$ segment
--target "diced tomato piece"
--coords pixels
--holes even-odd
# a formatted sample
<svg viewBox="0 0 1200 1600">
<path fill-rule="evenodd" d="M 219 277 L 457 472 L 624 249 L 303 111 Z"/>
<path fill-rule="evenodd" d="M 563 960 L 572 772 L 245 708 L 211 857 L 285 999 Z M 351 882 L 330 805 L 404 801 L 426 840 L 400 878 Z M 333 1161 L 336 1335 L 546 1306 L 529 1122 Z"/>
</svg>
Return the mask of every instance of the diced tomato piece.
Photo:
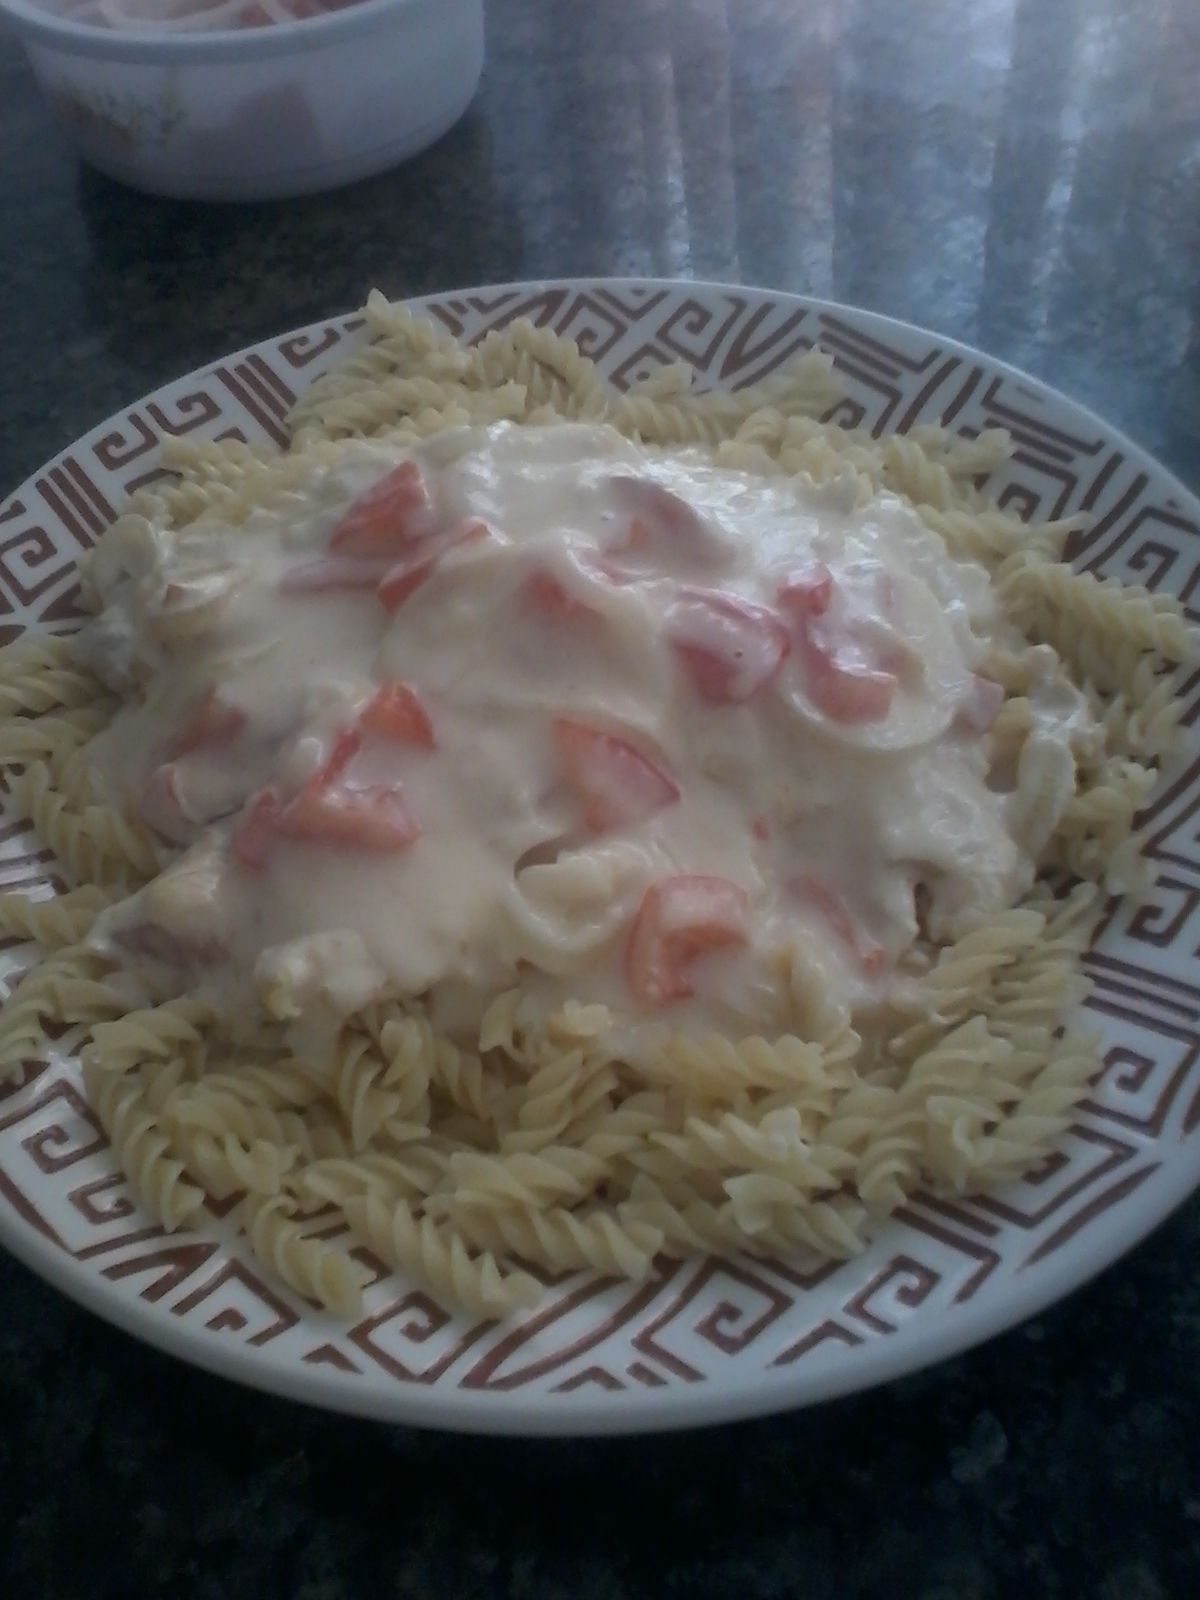
<svg viewBox="0 0 1200 1600">
<path fill-rule="evenodd" d="M 833 579 L 830 570 L 822 561 L 812 561 L 790 573 L 779 586 L 777 596 L 780 605 L 787 613 L 803 618 L 821 616 L 828 610 L 833 594 Z"/>
<path fill-rule="evenodd" d="M 392 615 L 405 600 L 429 578 L 436 563 L 436 555 L 431 552 L 401 561 L 390 566 L 377 585 L 376 592 L 385 609 Z"/>
<path fill-rule="evenodd" d="M 694 992 L 689 971 L 695 961 L 706 954 L 743 945 L 747 940 L 746 917 L 748 898 L 744 890 L 724 878 L 697 875 L 681 875 L 660 881 L 647 889 L 632 926 L 625 951 L 625 974 L 630 990 L 643 1004 L 658 1005 L 686 998 Z"/>
<path fill-rule="evenodd" d="M 539 611 L 554 621 L 578 621 L 596 616 L 596 610 L 571 589 L 558 575 L 547 568 L 534 569 L 522 585 L 522 591 Z M 600 551 L 589 548 L 574 548 L 570 551 L 569 564 L 579 572 L 583 587 L 596 581 L 619 587 L 631 582 L 631 574 Z"/>
<path fill-rule="evenodd" d="M 339 730 L 335 735 L 324 761 L 307 786 L 318 790 L 328 788 L 338 781 L 362 746 L 362 734 L 356 726 Z"/>
<path fill-rule="evenodd" d="M 233 856 L 242 865 L 253 872 L 264 871 L 270 846 L 277 835 L 283 808 L 278 793 L 271 787 L 260 791 L 249 800 L 234 825 L 231 843 Z"/>
<path fill-rule="evenodd" d="M 190 710 L 180 731 L 168 745 L 165 753 L 168 760 L 176 760 L 202 747 L 218 747 L 229 743 L 239 735 L 246 725 L 247 719 L 245 712 L 223 700 L 215 685 L 205 692 Z"/>
<path fill-rule="evenodd" d="M 427 580 L 442 557 L 458 546 L 475 542 L 489 535 L 488 525 L 480 519 L 468 519 L 435 541 L 428 542 L 390 566 L 378 583 L 377 592 L 384 608 L 393 615 L 408 597 Z"/>
<path fill-rule="evenodd" d="M 430 496 L 420 467 L 411 459 L 402 462 L 351 505 L 333 530 L 329 543 L 330 550 L 345 555 L 396 555 L 431 531 L 432 507 Z"/>
<path fill-rule="evenodd" d="M 555 742 L 566 779 L 585 805 L 584 822 L 593 833 L 635 823 L 679 799 L 680 790 L 670 775 L 629 741 L 572 719 L 556 718 L 554 725 Z"/>
<path fill-rule="evenodd" d="M 794 606 L 791 613 L 796 621 L 807 691 L 817 707 L 833 720 L 848 723 L 861 723 L 886 719 L 898 684 L 896 672 L 872 663 L 848 634 L 839 640 L 836 629 L 819 614 Z"/>
<path fill-rule="evenodd" d="M 845 902 L 835 889 L 815 874 L 803 874 L 789 881 L 788 886 L 795 896 L 820 913 L 838 940 L 854 958 L 865 975 L 871 977 L 878 976 L 886 964 L 886 950 L 856 926 Z"/>
<path fill-rule="evenodd" d="M 981 736 L 988 732 L 997 717 L 1005 699 L 1005 689 L 999 684 L 982 676 L 976 675 L 958 707 L 954 720 L 954 727 L 961 731 Z"/>
<path fill-rule="evenodd" d="M 416 691 L 404 682 L 391 682 L 383 685 L 368 704 L 360 719 L 361 725 L 367 731 L 384 737 L 430 750 L 435 748 L 435 737 L 431 721 Z"/>
<path fill-rule="evenodd" d="M 334 591 L 373 590 L 393 563 L 389 560 L 367 559 L 356 559 L 352 557 L 325 557 L 294 567 L 284 574 L 279 583 L 280 593 L 317 593 Z"/>
<path fill-rule="evenodd" d="M 686 667 L 702 697 L 715 703 L 742 703 L 768 686 L 778 673 L 790 649 L 790 633 L 782 620 L 774 611 L 738 596 L 715 591 L 688 590 L 667 609 L 666 624 L 669 640 Z"/>
<path fill-rule="evenodd" d="M 899 675 L 909 664 L 909 652 L 900 647 L 884 656 L 875 650 L 870 656 L 855 642 L 853 619 L 839 639 L 837 627 L 827 617 L 834 593 L 833 576 L 823 562 L 814 561 L 787 576 L 777 590 L 779 603 L 795 625 L 808 693 L 819 709 L 834 720 L 853 724 L 886 719 L 892 703 Z M 896 586 L 888 573 L 881 574 L 880 601 L 886 614 L 894 613 L 897 602 Z"/>
<path fill-rule="evenodd" d="M 576 621 L 596 615 L 593 608 L 572 594 L 556 575 L 547 570 L 538 570 L 528 575 L 522 586 L 522 591 L 542 614 L 556 621 Z"/>
<path fill-rule="evenodd" d="M 300 792 L 283 810 L 278 819 L 277 831 L 284 838 L 379 852 L 392 852 L 408 848 L 419 836 L 420 828 L 407 806 L 399 789 L 385 786 L 373 786 L 360 789 L 340 788 L 320 789 L 310 786 Z"/>
<path fill-rule="evenodd" d="M 491 536 L 491 529 L 485 520 L 478 518 L 468 518 L 453 526 L 439 541 L 439 558 L 460 545 L 472 544 Z"/>
<path fill-rule="evenodd" d="M 889 713 L 897 684 L 897 675 L 842 656 L 808 631 L 803 637 L 803 656 L 807 689 L 817 707 L 834 721 L 856 724 L 884 720 Z"/>
</svg>

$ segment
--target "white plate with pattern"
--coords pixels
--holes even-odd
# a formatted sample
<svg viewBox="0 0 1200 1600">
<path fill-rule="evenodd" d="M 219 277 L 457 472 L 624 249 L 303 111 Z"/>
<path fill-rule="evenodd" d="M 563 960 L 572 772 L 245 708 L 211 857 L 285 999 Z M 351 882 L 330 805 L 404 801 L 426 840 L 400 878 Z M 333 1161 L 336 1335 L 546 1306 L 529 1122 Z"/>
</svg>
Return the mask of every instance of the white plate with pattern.
<svg viewBox="0 0 1200 1600">
<path fill-rule="evenodd" d="M 673 1262 L 638 1287 L 576 1276 L 553 1285 L 540 1307 L 505 1324 L 470 1325 L 392 1279 L 369 1290 L 366 1316 L 352 1327 L 317 1312 L 263 1275 L 216 1211 L 204 1230 L 167 1236 L 140 1214 L 82 1095 L 77 1060 L 29 1065 L 23 1082 L 0 1091 L 0 1240 L 30 1267 L 101 1316 L 179 1357 L 243 1382 L 327 1407 L 426 1426 L 491 1432 L 593 1434 L 692 1425 L 787 1409 L 887 1380 L 968 1347 L 1055 1301 L 1129 1248 L 1200 1184 L 1200 987 L 1194 953 L 1200 943 L 1200 760 L 1192 753 L 1165 774 L 1147 812 L 1159 883 L 1147 898 L 1113 908 L 1086 963 L 1096 984 L 1089 1006 L 1106 1039 L 1106 1070 L 1058 1152 L 1039 1172 L 995 1198 L 952 1202 L 915 1198 L 860 1258 L 806 1276 L 780 1263 Z M 836 417 L 882 434 L 936 421 L 965 435 L 996 425 L 1010 429 L 1018 448 L 992 485 L 1001 503 L 1028 518 L 1088 512 L 1091 526 L 1075 541 L 1074 564 L 1190 597 L 1200 575 L 1200 505 L 1167 473 L 1099 419 L 1018 372 L 943 338 L 859 311 L 766 291 L 655 281 L 574 280 L 457 291 L 413 306 L 468 342 L 520 315 L 573 337 L 617 386 L 684 358 L 710 387 L 736 387 L 760 379 L 815 344 L 832 354 L 846 391 Z M 63 631 L 76 623 L 74 563 L 129 492 L 155 478 L 164 436 L 286 440 L 284 421 L 295 398 L 362 342 L 359 319 L 348 316 L 283 335 L 167 385 L 100 425 L 21 486 L 0 508 L 0 643 L 31 629 Z M 46 879 L 49 861 L 6 816 L 0 829 L 0 888 L 29 888 Z M 1199 673 L 1185 685 L 1189 727 L 1200 712 Z M 29 952 L 0 952 L 7 987 Z"/>
</svg>

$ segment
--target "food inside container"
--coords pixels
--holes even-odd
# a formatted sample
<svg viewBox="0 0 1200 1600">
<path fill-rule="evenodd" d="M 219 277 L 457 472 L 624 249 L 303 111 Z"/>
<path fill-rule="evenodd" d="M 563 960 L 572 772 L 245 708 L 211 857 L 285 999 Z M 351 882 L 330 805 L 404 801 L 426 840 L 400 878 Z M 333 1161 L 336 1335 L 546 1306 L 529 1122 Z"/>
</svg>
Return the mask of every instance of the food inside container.
<svg viewBox="0 0 1200 1600">
<path fill-rule="evenodd" d="M 309 20 L 361 4 L 363 0 L 38 0 L 38 9 L 87 26 L 143 32 L 238 30 Z"/>
<path fill-rule="evenodd" d="M 483 0 L 0 0 L 0 14 L 20 36 L 48 106 L 88 162 L 130 186 L 178 198 L 247 200 L 278 198 L 335 187 L 385 170 L 427 148 L 463 115 L 475 92 L 484 60 Z"/>
</svg>

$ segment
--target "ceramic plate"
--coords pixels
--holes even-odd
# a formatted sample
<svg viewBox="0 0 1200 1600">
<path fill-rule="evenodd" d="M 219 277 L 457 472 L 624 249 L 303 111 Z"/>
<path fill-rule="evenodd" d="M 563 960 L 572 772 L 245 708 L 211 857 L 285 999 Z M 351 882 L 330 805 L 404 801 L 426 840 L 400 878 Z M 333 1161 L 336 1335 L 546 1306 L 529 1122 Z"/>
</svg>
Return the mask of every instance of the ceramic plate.
<svg viewBox="0 0 1200 1600">
<path fill-rule="evenodd" d="M 1032 1176 L 994 1199 L 912 1201 L 859 1259 L 804 1275 L 779 1262 L 672 1263 L 641 1287 L 577 1277 L 556 1283 L 539 1309 L 504 1325 L 469 1325 L 393 1278 L 372 1287 L 364 1319 L 351 1328 L 320 1314 L 264 1278 L 219 1216 L 200 1232 L 167 1236 L 140 1214 L 82 1095 L 76 1060 L 39 1065 L 0 1098 L 0 1239 L 29 1266 L 100 1315 L 174 1354 L 227 1376 L 317 1404 L 415 1424 L 480 1431 L 599 1433 L 681 1426 L 786 1409 L 880 1382 L 960 1351 L 1060 1298 L 1136 1242 L 1200 1182 L 1200 994 L 1195 953 L 1200 942 L 1200 760 L 1190 757 L 1165 774 L 1148 811 L 1159 884 L 1148 898 L 1113 910 L 1087 962 L 1096 985 L 1089 1007 L 1106 1040 L 1106 1071 L 1058 1153 Z M 525 284 L 432 296 L 415 307 L 466 342 L 523 315 L 575 339 L 618 387 L 682 357 L 715 388 L 754 383 L 815 344 L 831 353 L 846 387 L 837 418 L 879 433 L 937 421 L 967 436 L 988 425 L 1010 429 L 1017 451 L 993 487 L 1001 504 L 1027 518 L 1087 511 L 1091 524 L 1074 551 L 1077 566 L 1192 596 L 1200 569 L 1200 505 L 1169 475 L 1097 418 L 1015 371 L 942 338 L 865 313 L 769 292 L 690 284 L 615 280 Z M 31 629 L 68 630 L 76 622 L 74 564 L 131 490 L 154 480 L 163 436 L 286 440 L 285 419 L 294 399 L 363 340 L 354 317 L 314 325 L 244 351 L 167 386 L 102 424 L 34 476 L 0 509 L 0 639 Z M 0 887 L 31 889 L 47 879 L 48 859 L 9 818 L 0 829 Z M 0 954 L 9 981 L 29 960 L 28 948 Z M 1200 711 L 1200 673 L 1186 684 L 1189 725 Z"/>
</svg>

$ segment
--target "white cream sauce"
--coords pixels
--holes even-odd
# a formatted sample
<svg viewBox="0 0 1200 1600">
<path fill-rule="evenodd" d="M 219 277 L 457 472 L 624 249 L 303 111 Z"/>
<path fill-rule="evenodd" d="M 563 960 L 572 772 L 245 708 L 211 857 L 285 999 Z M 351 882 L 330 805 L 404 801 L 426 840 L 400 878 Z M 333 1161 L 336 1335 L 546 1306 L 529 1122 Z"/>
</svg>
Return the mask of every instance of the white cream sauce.
<svg viewBox="0 0 1200 1600">
<path fill-rule="evenodd" d="M 1005 828 L 1005 797 L 988 786 L 987 738 L 968 715 L 987 638 L 997 625 L 989 578 L 981 565 L 950 558 L 941 540 L 892 495 L 859 507 L 850 481 L 828 487 L 725 470 L 697 451 L 651 456 L 604 426 L 499 426 L 441 434 L 412 452 L 428 502 L 403 550 L 370 567 L 370 587 L 294 590 L 371 561 L 338 545 L 344 516 L 406 457 L 364 441 L 299 492 L 236 528 L 211 519 L 175 535 L 128 516 L 101 540 L 89 572 L 102 611 L 80 638 L 90 661 L 131 698 L 93 749 L 114 791 L 188 850 L 159 880 L 107 918 L 104 935 L 132 961 L 154 954 L 219 988 L 230 1007 L 263 1000 L 281 1016 L 361 1004 L 386 983 L 425 996 L 446 1026 L 472 1026 L 494 994 L 519 981 L 538 1008 L 597 998 L 625 1015 L 754 1032 L 788 1025 L 795 954 L 822 967 L 831 990 L 860 1005 L 879 995 L 916 937 L 918 884 L 944 938 L 1013 901 L 1033 872 Z M 339 736 L 354 728 L 381 684 L 413 689 L 432 726 L 435 749 L 362 730 L 359 748 L 331 786 L 360 806 L 364 790 L 398 799 L 420 834 L 392 848 L 272 832 L 255 867 L 230 850 L 244 809 L 266 787 L 283 808 L 314 788 Z M 373 586 L 383 568 L 443 552 L 391 615 Z M 646 990 L 644 905 L 652 902 L 665 937 L 669 995 Z M 725 884 L 709 913 L 662 884 L 699 877 Z M 191 749 L 179 749 L 204 703 L 221 712 Z"/>
</svg>

